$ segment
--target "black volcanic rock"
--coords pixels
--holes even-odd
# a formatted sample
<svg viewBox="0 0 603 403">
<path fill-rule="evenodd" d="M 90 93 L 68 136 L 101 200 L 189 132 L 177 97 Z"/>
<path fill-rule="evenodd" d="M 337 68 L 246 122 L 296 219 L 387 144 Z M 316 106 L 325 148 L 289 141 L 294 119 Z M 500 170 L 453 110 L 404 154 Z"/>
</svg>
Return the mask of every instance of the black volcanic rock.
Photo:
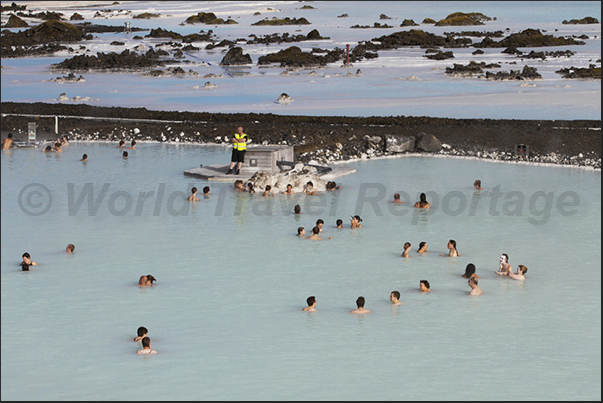
<svg viewBox="0 0 603 403">
<path fill-rule="evenodd" d="M 240 47 L 231 47 L 220 63 L 220 65 L 226 65 L 224 66 L 235 65 L 239 65 L 252 64 L 252 60 L 249 54 L 243 54 L 243 49 Z"/>
</svg>

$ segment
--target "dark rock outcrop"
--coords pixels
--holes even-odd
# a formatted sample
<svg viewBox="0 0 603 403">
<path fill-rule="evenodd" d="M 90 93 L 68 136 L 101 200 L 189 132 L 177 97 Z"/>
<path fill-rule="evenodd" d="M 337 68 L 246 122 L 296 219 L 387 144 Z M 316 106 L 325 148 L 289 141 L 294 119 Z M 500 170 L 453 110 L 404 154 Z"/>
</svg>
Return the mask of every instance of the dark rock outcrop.
<svg viewBox="0 0 603 403">
<path fill-rule="evenodd" d="M 598 24 L 599 22 L 600 21 L 596 18 L 592 17 L 586 17 L 582 19 L 572 19 L 568 21 L 563 19 L 562 24 Z"/>
<path fill-rule="evenodd" d="M 442 148 L 442 144 L 438 138 L 434 135 L 430 133 L 429 134 L 422 132 L 416 136 L 416 144 L 415 146 L 417 150 L 433 153 L 439 152 Z"/>
<path fill-rule="evenodd" d="M 457 12 L 449 15 L 446 18 L 439 21 L 434 26 L 456 26 L 479 25 L 484 25 L 484 21 L 488 21 L 492 20 L 491 18 L 486 16 L 483 14 L 474 12 L 470 13 Z"/>
<path fill-rule="evenodd" d="M 199 14 L 188 17 L 185 21 L 186 24 L 191 24 L 200 23 L 213 25 L 234 24 L 238 24 L 237 22 L 231 19 L 226 20 L 219 18 L 213 13 L 198 12 Z"/>
<path fill-rule="evenodd" d="M 51 68 L 62 70 L 134 70 L 144 68 L 149 68 L 164 65 L 168 63 L 174 62 L 174 60 L 160 59 L 159 57 L 162 53 L 152 50 L 148 50 L 144 55 L 140 55 L 127 49 L 120 54 L 113 52 L 107 53 L 99 52 L 96 56 L 92 55 L 78 55 L 59 63 L 51 65 Z"/>
<path fill-rule="evenodd" d="M 587 68 L 578 68 L 572 67 L 568 68 L 564 68 L 556 71 L 556 73 L 561 74 L 562 78 L 573 79 L 579 78 L 582 79 L 601 79 L 601 68 L 592 64 Z"/>
<path fill-rule="evenodd" d="M 273 17 L 273 19 L 269 19 L 267 18 L 251 24 L 253 26 L 271 26 L 294 25 L 307 25 L 312 24 L 308 20 L 302 17 L 298 19 L 296 18 L 290 19 L 292 18 L 287 17 L 283 19 L 278 19 L 277 17 Z"/>
<path fill-rule="evenodd" d="M 510 35 L 500 41 L 494 41 L 489 36 L 480 42 L 472 45 L 477 48 L 515 47 L 513 48 L 526 47 L 539 47 L 556 46 L 579 45 L 584 45 L 585 42 L 576 40 L 571 38 L 556 37 L 552 35 L 544 35 L 539 29 L 526 29 L 524 31 Z"/>
<path fill-rule="evenodd" d="M 3 58 L 7 58 L 50 53 L 67 48 L 61 43 L 72 43 L 92 39 L 92 35 L 85 32 L 81 29 L 70 23 L 56 20 L 49 20 L 28 29 L 18 32 L 3 32 L 0 44 L 0 52 Z"/>
<path fill-rule="evenodd" d="M 243 54 L 243 49 L 240 47 L 231 47 L 220 63 L 220 65 L 228 66 L 233 65 L 239 65 L 252 64 L 252 60 L 250 54 Z"/>
<path fill-rule="evenodd" d="M 4 28 L 26 28 L 30 26 L 27 23 L 27 22 L 13 14 L 12 14 L 7 22 L 3 27 Z"/>
</svg>

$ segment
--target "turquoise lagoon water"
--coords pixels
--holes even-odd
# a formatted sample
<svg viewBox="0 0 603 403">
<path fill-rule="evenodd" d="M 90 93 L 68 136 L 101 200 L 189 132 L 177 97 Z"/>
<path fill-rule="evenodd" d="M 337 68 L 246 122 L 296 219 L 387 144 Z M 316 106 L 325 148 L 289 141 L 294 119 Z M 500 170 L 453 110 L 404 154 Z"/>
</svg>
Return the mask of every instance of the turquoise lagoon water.
<svg viewBox="0 0 603 403">
<path fill-rule="evenodd" d="M 314 197 L 278 195 L 270 199 L 233 192 L 231 183 L 207 182 L 182 175 L 187 168 L 228 162 L 230 151 L 225 147 L 143 143 L 124 161 L 113 143 L 72 143 L 63 154 L 45 154 L 36 149 L 16 149 L 2 152 L 1 273 L 1 400 L 601 400 L 601 172 L 574 168 L 498 163 L 468 159 L 411 156 L 349 163 L 357 172 L 335 179 L 343 187 L 337 192 Z M 523 282 L 495 276 L 499 254 L 507 252 L 514 267 L 521 263 L 530 268 Z M 134 353 L 140 346 L 132 341 L 138 326 L 146 326 L 158 355 L 142 357 Z M 462 272 L 470 261 L 476 265 L 484 295 L 472 298 Z M 295 236 L 298 225 L 310 230 L 318 218 L 325 219 L 324 241 L 301 240 Z M 182 201 L 192 186 L 211 186 L 211 196 L 192 205 Z M 365 296 L 370 314 L 361 316 L 350 314 L 359 295 Z M 20 272 L 19 261 L 26 250 L 38 264 L 29 272 Z M 432 210 L 415 210 L 411 206 L 422 191 L 427 193 Z M 135 284 L 142 274 L 153 274 L 158 280 L 152 288 L 142 290 Z M 449 239 L 456 239 L 460 258 L 442 257 Z M 317 296 L 317 313 L 301 311 L 309 295 Z M 350 230 L 349 215 L 362 215 L 364 228 Z M 402 305 L 393 307 L 388 300 L 391 290 L 400 290 Z M 423 295 L 417 290 L 420 278 L 430 281 L 432 292 Z M 410 259 L 399 257 L 405 241 L 413 243 Z M 415 252 L 420 241 L 428 242 L 428 254 L 421 256 Z M 405 204 L 389 203 L 394 192 L 402 193 Z M 471 184 L 480 178 L 485 189 L 476 194 Z M 77 246 L 72 256 L 63 252 L 69 242 Z M 343 231 L 333 228 L 338 217 L 346 222 Z M 290 213 L 298 202 L 303 208 L 300 217 Z M 87 163 L 78 161 L 85 152 L 90 157 Z"/>
</svg>

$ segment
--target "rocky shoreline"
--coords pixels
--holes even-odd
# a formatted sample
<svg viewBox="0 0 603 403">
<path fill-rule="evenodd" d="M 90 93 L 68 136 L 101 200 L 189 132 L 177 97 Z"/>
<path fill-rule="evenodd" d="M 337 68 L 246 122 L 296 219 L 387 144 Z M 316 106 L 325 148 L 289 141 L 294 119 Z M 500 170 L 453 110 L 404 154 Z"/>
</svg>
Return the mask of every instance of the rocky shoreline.
<svg viewBox="0 0 603 403">
<path fill-rule="evenodd" d="M 295 116 L 249 113 L 228 114 L 178 111 L 155 111 L 141 108 L 101 107 L 85 105 L 1 102 L 2 138 L 10 131 L 16 141 L 26 141 L 28 122 L 37 122 L 37 140 L 51 140 L 56 138 L 55 125 L 57 115 L 59 134 L 66 135 L 71 140 L 132 140 L 185 143 L 226 144 L 238 126 L 243 126 L 255 144 L 294 145 L 295 161 L 325 163 L 401 155 L 408 153 L 447 155 L 513 162 L 525 162 L 601 168 L 601 120 L 554 120 L 455 119 L 405 116 L 373 117 L 316 116 Z M 527 157 L 516 153 L 518 144 L 527 146 Z M 404 150 L 390 146 L 397 141 L 410 143 Z"/>
</svg>

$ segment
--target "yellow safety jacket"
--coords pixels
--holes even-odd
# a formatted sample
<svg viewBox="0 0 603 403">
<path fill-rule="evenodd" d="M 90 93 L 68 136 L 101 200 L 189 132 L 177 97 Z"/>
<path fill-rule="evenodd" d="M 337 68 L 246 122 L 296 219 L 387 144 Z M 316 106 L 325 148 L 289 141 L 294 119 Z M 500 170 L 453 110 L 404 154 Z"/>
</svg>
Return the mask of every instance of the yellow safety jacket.
<svg viewBox="0 0 603 403">
<path fill-rule="evenodd" d="M 233 148 L 236 150 L 246 150 L 247 143 L 245 142 L 236 142 L 234 143 L 233 144 Z M 248 138 L 248 136 L 244 133 L 239 135 L 239 133 L 235 133 L 234 135 L 235 139 L 239 139 Z"/>
</svg>

